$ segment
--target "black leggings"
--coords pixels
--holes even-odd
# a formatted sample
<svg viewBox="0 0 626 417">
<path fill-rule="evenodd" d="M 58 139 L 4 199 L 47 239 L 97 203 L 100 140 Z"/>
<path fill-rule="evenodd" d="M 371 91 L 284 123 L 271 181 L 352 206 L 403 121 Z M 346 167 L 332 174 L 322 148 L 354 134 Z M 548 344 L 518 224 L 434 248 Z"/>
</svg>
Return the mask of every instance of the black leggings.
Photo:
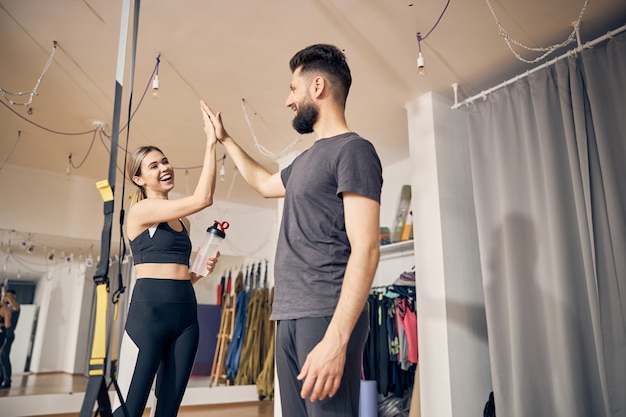
<svg viewBox="0 0 626 417">
<path fill-rule="evenodd" d="M 11 346 L 15 338 L 15 335 L 12 329 L 10 330 L 4 330 L 4 337 L 0 336 L 0 383 L 11 384 L 12 369 L 10 359 Z"/>
<path fill-rule="evenodd" d="M 155 416 L 171 417 L 177 415 L 191 372 L 198 345 L 199 335 L 196 298 L 191 282 L 187 280 L 140 278 L 135 284 L 128 313 L 120 358 L 120 371 L 118 377 L 118 383 L 125 400 L 129 417 L 139 417 L 143 414 L 155 375 L 157 375 L 155 392 L 157 400 Z M 113 416 L 123 417 L 124 413 L 116 398 Z"/>
</svg>

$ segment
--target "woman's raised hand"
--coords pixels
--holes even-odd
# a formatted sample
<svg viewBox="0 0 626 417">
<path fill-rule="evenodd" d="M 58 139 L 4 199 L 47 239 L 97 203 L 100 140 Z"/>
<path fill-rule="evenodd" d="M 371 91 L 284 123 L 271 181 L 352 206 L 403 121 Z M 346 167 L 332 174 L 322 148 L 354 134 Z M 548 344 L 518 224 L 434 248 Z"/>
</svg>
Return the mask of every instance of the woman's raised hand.
<svg viewBox="0 0 626 417">
<path fill-rule="evenodd" d="M 205 131 L 207 131 L 207 135 L 209 135 L 208 128 L 208 124 L 209 122 L 212 131 L 211 134 L 213 134 L 217 141 L 221 142 L 228 137 L 228 134 L 224 128 L 222 123 L 221 116 L 221 112 L 214 113 L 209 107 L 203 99 L 200 102 L 204 120 L 205 120 Z"/>
<path fill-rule="evenodd" d="M 216 143 L 217 139 L 215 128 L 213 123 L 211 119 L 211 114 L 210 110 L 206 104 L 202 99 L 200 103 L 201 105 L 201 111 L 204 123 L 204 130 L 207 136 L 208 143 Z"/>
</svg>

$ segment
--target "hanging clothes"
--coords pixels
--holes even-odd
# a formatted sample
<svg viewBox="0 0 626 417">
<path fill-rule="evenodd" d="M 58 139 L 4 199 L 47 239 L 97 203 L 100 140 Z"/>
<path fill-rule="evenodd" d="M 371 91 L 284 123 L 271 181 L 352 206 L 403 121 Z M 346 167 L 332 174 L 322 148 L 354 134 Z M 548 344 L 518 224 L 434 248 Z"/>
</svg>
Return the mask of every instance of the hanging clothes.
<svg viewBox="0 0 626 417">
<path fill-rule="evenodd" d="M 235 320 L 231 342 L 229 346 L 226 362 L 227 378 L 231 383 L 235 380 L 239 367 L 239 361 L 243 342 L 245 335 L 245 327 L 247 312 L 248 293 L 245 289 L 243 273 L 239 272 L 235 282 L 235 292 L 236 296 L 235 307 Z M 248 270 L 246 270 L 246 277 L 248 274 Z"/>
<path fill-rule="evenodd" d="M 258 377 L 256 382 L 259 399 L 269 398 L 271 401 L 274 397 L 274 376 L 275 336 L 275 323 L 269 321 L 269 313 L 271 313 L 271 307 L 274 295 L 274 290 L 272 287 L 267 300 L 268 308 L 267 306 L 268 313 L 267 314 L 268 330 L 266 339 L 266 343 L 268 343 L 268 348 L 264 358 L 262 370 Z"/>
<path fill-rule="evenodd" d="M 370 331 L 363 356 L 363 377 L 368 380 L 376 380 L 378 393 L 385 396 L 391 393 L 401 397 L 414 383 L 415 366 L 418 358 L 417 349 L 417 323 L 414 305 L 414 288 L 396 285 L 373 289 L 367 300 L 370 310 Z"/>
<path fill-rule="evenodd" d="M 402 326 L 403 331 L 406 335 L 407 349 L 408 349 L 407 356 L 408 361 L 412 363 L 418 363 L 418 345 L 417 322 L 417 318 L 414 306 L 412 304 L 411 300 L 406 298 L 399 298 L 397 308 L 399 320 Z"/>
<path fill-rule="evenodd" d="M 240 365 L 234 382 L 238 385 L 246 385 L 255 383 L 256 377 L 261 370 L 258 348 L 260 344 L 260 326 L 259 326 L 261 315 L 261 304 L 262 290 L 252 290 L 248 299 L 245 337 L 241 352 Z"/>
<path fill-rule="evenodd" d="M 270 343 L 268 338 L 270 325 L 269 294 L 269 289 L 265 287 L 267 280 L 261 281 L 262 263 L 260 261 L 256 268 L 253 281 L 254 289 L 251 293 L 248 305 L 248 314 L 246 326 L 246 336 L 243 347 L 239 371 L 234 382 L 239 385 L 244 385 L 256 383 L 257 379 L 263 368 L 263 362 L 267 355 L 268 348 Z"/>
</svg>

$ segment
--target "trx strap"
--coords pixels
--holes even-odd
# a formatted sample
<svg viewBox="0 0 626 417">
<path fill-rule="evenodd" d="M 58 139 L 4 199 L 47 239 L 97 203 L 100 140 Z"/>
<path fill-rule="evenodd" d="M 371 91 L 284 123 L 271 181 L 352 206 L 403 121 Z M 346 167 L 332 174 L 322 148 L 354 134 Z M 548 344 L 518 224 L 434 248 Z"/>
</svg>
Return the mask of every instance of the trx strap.
<svg viewBox="0 0 626 417">
<path fill-rule="evenodd" d="M 118 59 L 116 77 L 114 105 L 108 179 L 98 182 L 97 186 L 104 201 L 104 220 L 101 243 L 101 254 L 94 280 L 96 287 L 96 312 L 93 343 L 89 365 L 89 380 L 81 410 L 80 417 L 86 417 L 91 416 L 97 399 L 98 406 L 96 413 L 103 417 L 113 416 L 105 378 L 107 354 L 106 332 L 107 326 L 107 311 L 109 284 L 108 274 L 114 207 L 114 194 L 117 158 L 123 79 L 125 64 L 127 36 L 130 12 L 130 0 L 123 0 L 118 51 Z M 134 0 L 133 41 L 132 59 L 134 63 L 138 24 L 140 0 Z M 123 399 L 116 384 L 117 393 L 123 406 L 124 415 L 128 415 Z M 114 315 L 117 316 L 117 307 Z"/>
</svg>

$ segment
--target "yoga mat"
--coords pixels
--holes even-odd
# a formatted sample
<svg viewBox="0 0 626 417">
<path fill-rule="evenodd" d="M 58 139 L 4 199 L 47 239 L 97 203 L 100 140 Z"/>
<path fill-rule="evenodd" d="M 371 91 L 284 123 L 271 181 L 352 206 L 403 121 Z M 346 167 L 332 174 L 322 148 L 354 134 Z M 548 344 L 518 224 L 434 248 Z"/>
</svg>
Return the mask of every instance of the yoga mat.
<svg viewBox="0 0 626 417">
<path fill-rule="evenodd" d="M 377 394 L 377 382 L 374 380 L 361 380 L 360 387 L 359 417 L 378 417 Z"/>
</svg>

